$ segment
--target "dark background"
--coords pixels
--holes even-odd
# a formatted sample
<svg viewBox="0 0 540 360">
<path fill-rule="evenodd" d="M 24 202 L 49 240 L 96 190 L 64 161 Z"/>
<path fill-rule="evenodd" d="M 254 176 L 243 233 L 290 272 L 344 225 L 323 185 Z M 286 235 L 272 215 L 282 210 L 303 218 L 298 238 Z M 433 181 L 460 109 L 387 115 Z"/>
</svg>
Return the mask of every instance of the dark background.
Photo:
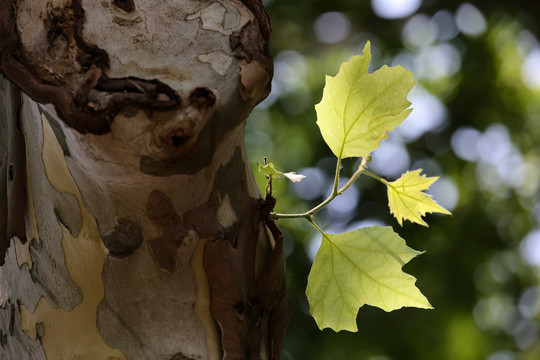
<svg viewBox="0 0 540 360">
<path fill-rule="evenodd" d="M 414 0 L 267 0 L 265 4 L 272 20 L 271 52 L 276 63 L 272 95 L 255 109 L 247 125 L 245 142 L 253 168 L 265 155 L 282 171 L 296 171 L 308 176 L 302 183 L 293 186 L 284 180 L 276 181 L 274 189 L 279 212 L 305 211 L 319 203 L 329 191 L 336 162 L 319 133 L 314 106 L 321 98 L 325 74 L 335 75 L 341 63 L 360 53 L 368 39 L 372 45 L 372 71 L 385 64 L 403 66 L 414 73 L 417 85 L 410 95 L 414 113 L 374 152 L 370 169 L 391 181 L 408 169 L 422 168 L 430 176 L 441 176 L 429 191 L 438 203 L 452 211 L 453 216 L 427 215 L 428 228 L 407 222 L 401 228 L 389 213 L 384 186 L 364 176 L 333 205 L 317 215 L 316 220 L 328 232 L 336 233 L 371 224 L 391 225 L 412 248 L 426 252 L 405 266 L 404 270 L 418 278 L 417 285 L 436 310 L 404 309 L 388 313 L 366 305 L 358 311 L 358 333 L 320 331 L 309 314 L 305 290 L 309 269 L 320 238 L 304 220 L 280 220 L 279 225 L 286 234 L 288 292 L 295 311 L 285 341 L 282 359 L 363 359 L 376 360 L 403 359 L 456 360 L 477 359 L 500 360 L 540 359 L 539 323 L 540 319 L 540 38 L 540 1 L 494 0 L 465 3 L 458 1 Z M 356 159 L 344 160 L 343 177 L 351 176 Z M 265 182 L 262 175 L 255 173 L 262 190 Z"/>
</svg>

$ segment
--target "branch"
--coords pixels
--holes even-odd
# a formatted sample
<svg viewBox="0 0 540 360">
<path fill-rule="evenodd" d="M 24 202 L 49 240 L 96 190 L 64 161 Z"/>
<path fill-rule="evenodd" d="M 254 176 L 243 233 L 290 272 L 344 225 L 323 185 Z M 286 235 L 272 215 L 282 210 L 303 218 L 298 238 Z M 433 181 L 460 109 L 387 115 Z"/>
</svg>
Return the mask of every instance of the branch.
<svg viewBox="0 0 540 360">
<path fill-rule="evenodd" d="M 366 165 L 369 160 L 369 156 L 363 158 L 358 168 L 344 186 L 338 189 L 340 168 L 341 164 L 341 158 L 338 159 L 335 178 L 332 193 L 322 202 L 307 212 L 292 214 L 285 214 L 273 212 L 268 216 L 272 219 L 281 219 L 304 218 L 311 222 L 311 219 L 314 214 L 329 204 L 333 199 L 342 194 L 353 184 L 362 173 L 364 173 L 372 177 L 375 177 L 383 181 L 380 177 L 368 171 Z"/>
</svg>

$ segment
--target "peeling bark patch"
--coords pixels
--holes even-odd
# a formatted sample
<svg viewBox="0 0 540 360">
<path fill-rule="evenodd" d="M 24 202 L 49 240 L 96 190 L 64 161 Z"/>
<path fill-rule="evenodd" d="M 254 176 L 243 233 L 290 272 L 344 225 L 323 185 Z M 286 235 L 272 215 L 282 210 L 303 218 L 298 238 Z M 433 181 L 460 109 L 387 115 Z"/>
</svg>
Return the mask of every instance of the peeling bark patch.
<svg viewBox="0 0 540 360">
<path fill-rule="evenodd" d="M 8 331 L 10 336 L 13 336 L 14 331 L 15 313 L 15 304 L 11 304 L 10 309 L 10 319 Z"/>
<path fill-rule="evenodd" d="M 131 12 L 135 11 L 135 5 L 133 0 L 113 0 L 113 4 L 117 7 L 127 12 Z"/>
<path fill-rule="evenodd" d="M 0 91 L 0 216 L 0 266 L 4 264 L 6 251 L 10 244 L 10 239 L 17 237 L 24 243 L 26 239 L 25 213 L 26 201 L 26 140 L 18 127 L 21 105 L 21 94 L 12 84 L 7 84 Z M 0 79 L 4 80 L 1 74 Z"/>
<path fill-rule="evenodd" d="M 14 0 L 0 0 L 0 51 L 5 47 L 17 47 L 18 39 L 16 33 L 13 31 L 14 27 Z"/>
<path fill-rule="evenodd" d="M 216 216 L 219 223 L 222 227 L 227 228 L 232 226 L 239 220 L 237 217 L 235 212 L 233 208 L 228 194 L 226 194 L 223 200 L 218 209 Z"/>
<path fill-rule="evenodd" d="M 241 80 L 244 90 L 242 97 L 245 99 L 254 97 L 260 102 L 269 94 L 273 72 L 273 64 L 268 49 L 268 44 L 259 30 L 256 23 L 250 21 L 239 30 L 231 34 L 230 39 L 230 44 L 235 57 L 243 61 L 240 63 L 241 71 Z"/>
<path fill-rule="evenodd" d="M 212 52 L 207 54 L 202 54 L 198 56 L 199 60 L 206 63 L 209 63 L 214 70 L 222 76 L 224 76 L 232 63 L 233 58 L 225 53 L 221 51 Z"/>
<path fill-rule="evenodd" d="M 242 85 L 241 90 L 241 95 L 244 100 L 247 100 L 252 98 L 256 98 L 262 94 L 265 98 L 268 93 L 264 90 L 268 88 L 271 79 L 268 73 L 258 61 L 253 61 L 249 63 L 242 61 L 240 66 L 241 70 L 241 81 Z"/>
<path fill-rule="evenodd" d="M 189 99 L 190 105 L 199 111 L 205 111 L 215 105 L 216 101 L 216 97 L 212 91 L 207 88 L 203 87 L 198 87 L 190 94 Z"/>
<path fill-rule="evenodd" d="M 102 239 L 104 244 L 109 250 L 109 255 L 120 258 L 128 256 L 135 252 L 140 246 L 142 244 L 143 238 L 141 227 L 128 219 L 119 219 L 117 227 L 104 235 Z"/>
<path fill-rule="evenodd" d="M 221 359 L 222 355 L 220 343 L 220 336 L 217 324 L 209 311 L 209 303 L 211 298 L 209 285 L 203 263 L 203 254 L 207 239 L 200 239 L 197 245 L 197 247 L 191 258 L 191 263 L 194 276 L 197 294 L 195 303 L 193 307 L 195 313 L 201 322 L 204 328 L 206 336 L 206 342 L 208 350 L 209 359 Z"/>
<path fill-rule="evenodd" d="M 174 355 L 170 360 L 195 360 L 195 359 L 188 357 L 181 353 L 178 353 Z"/>
<path fill-rule="evenodd" d="M 272 30 L 268 13 L 267 13 L 261 0 L 241 0 L 252 12 L 255 16 L 257 20 L 259 27 L 260 32 L 263 36 L 264 41 L 268 44 L 270 37 L 271 30 Z"/>
<path fill-rule="evenodd" d="M 238 150 L 231 163 L 218 174 L 214 188 L 237 188 L 238 192 L 227 194 L 231 201 L 231 206 L 242 221 L 220 232 L 221 236 L 206 242 L 203 258 L 204 265 L 211 291 L 210 311 L 221 329 L 224 360 L 251 359 L 261 359 L 260 351 L 263 347 L 267 353 L 265 359 L 279 359 L 282 343 L 291 312 L 291 308 L 286 293 L 283 246 L 283 236 L 273 222 L 266 221 L 261 208 L 267 213 L 268 202 L 251 198 L 248 193 L 244 177 L 224 176 L 228 172 L 239 173 L 238 167 L 243 164 L 241 154 Z M 257 279 L 255 261 L 259 236 L 267 236 L 265 224 L 269 227 L 276 242 L 274 248 L 267 258 L 263 269 Z M 242 183 L 240 187 L 225 183 L 225 179 Z"/>
<path fill-rule="evenodd" d="M 143 21 L 144 20 L 140 17 L 137 17 L 133 19 L 126 19 L 121 17 L 115 16 L 112 18 L 112 22 L 116 23 L 119 25 L 129 27 L 127 26 L 132 26 L 139 23 Z"/>
<path fill-rule="evenodd" d="M 224 6 L 217 2 L 213 2 L 213 3 L 196 13 L 189 15 L 185 20 L 195 20 L 199 19 L 202 25 L 202 29 L 209 30 L 219 32 L 228 35 L 233 31 L 224 27 L 224 17 L 227 10 Z"/>
<path fill-rule="evenodd" d="M 103 134 L 108 133 L 116 115 L 125 107 L 130 105 L 145 109 L 158 111 L 176 109 L 180 107 L 180 96 L 169 86 L 157 80 L 144 80 L 131 78 L 109 79 L 105 74 L 110 65 L 109 56 L 104 50 L 95 45 L 86 43 L 82 34 L 86 15 L 79 0 L 72 0 L 59 7 L 48 4 L 45 17 L 46 34 L 22 33 L 24 37 L 42 36 L 50 45 L 42 50 L 38 45 L 27 49 L 19 39 L 16 29 L 21 32 L 21 25 L 12 23 L 17 17 L 9 4 L 0 8 L 0 19 L 10 16 L 9 26 L 0 26 L 0 35 L 9 38 L 6 44 L 0 41 L 1 59 L 0 66 L 5 76 L 37 102 L 53 104 L 61 118 L 71 127 L 82 133 Z M 135 11 L 133 0 L 116 0 L 114 5 L 128 12 Z M 112 81 L 116 81 L 114 90 L 105 86 Z M 12 37 L 17 43 L 13 45 Z"/>
<path fill-rule="evenodd" d="M 65 32 L 65 29 L 74 26 L 74 20 L 73 13 L 67 9 L 62 7 L 53 7 L 52 3 L 49 3 L 47 7 L 46 23 L 47 27 L 47 32 L 46 36 L 49 44 L 54 47 L 55 45 L 55 41 L 60 37 L 64 37 L 63 41 L 66 41 L 68 36 Z"/>
<path fill-rule="evenodd" d="M 70 157 L 71 155 L 67 144 L 66 137 L 59 123 L 46 111 L 42 107 L 38 105 L 40 109 L 42 115 L 44 115 L 52 129 L 62 149 L 63 153 L 65 157 Z"/>
<path fill-rule="evenodd" d="M 54 212 L 56 217 L 68 230 L 73 237 L 76 237 L 80 230 L 82 225 L 82 219 L 81 215 L 80 208 L 76 199 L 72 194 L 68 193 L 59 193 L 55 195 L 55 203 Z"/>
<path fill-rule="evenodd" d="M 101 242 L 96 220 L 86 209 L 78 188 L 71 175 L 60 147 L 47 120 L 41 116 L 43 142 L 41 148 L 41 158 L 37 158 L 43 165 L 41 182 L 38 188 L 46 190 L 47 194 L 35 198 L 34 204 L 47 201 L 55 191 L 72 194 L 76 199 L 80 207 L 82 220 L 80 234 L 74 238 L 66 227 L 58 225 L 60 232 L 57 236 L 56 228 L 39 227 L 40 242 L 31 241 L 30 251 L 33 260 L 32 275 L 40 296 L 38 303 L 25 303 L 19 306 L 21 328 L 30 338 L 37 339 L 41 337 L 39 342 L 45 354 L 42 358 L 55 359 L 68 359 L 83 358 L 87 353 L 98 359 L 125 359 L 121 351 L 110 347 L 105 343 L 96 326 L 96 309 L 103 296 L 104 290 L 101 275 L 107 252 Z M 44 224 L 54 224 L 53 211 L 49 203 L 46 208 L 36 209 L 36 214 L 40 214 Z M 40 115 L 37 106 L 33 106 L 32 121 L 37 121 Z M 48 230 L 55 230 L 52 237 L 48 234 Z M 29 100 L 23 104 L 32 104 Z M 57 256 L 62 251 L 61 257 Z"/>
<path fill-rule="evenodd" d="M 276 242 L 274 247 L 257 282 L 256 293 L 264 309 L 271 309 L 269 313 L 268 336 L 272 339 L 271 346 L 271 359 L 280 359 L 281 350 L 287 329 L 292 313 L 292 308 L 289 300 L 287 296 L 287 292 L 285 274 L 285 257 L 283 247 L 283 234 L 276 225 L 275 222 L 265 217 L 265 224 L 272 234 Z M 267 200 L 259 204 L 266 205 Z"/>
<path fill-rule="evenodd" d="M 147 207 L 147 215 L 154 224 L 161 228 L 161 236 L 157 238 L 149 240 L 148 245 L 152 255 L 158 266 L 162 269 L 171 273 L 175 271 L 178 265 L 178 261 L 176 253 L 176 249 L 182 245 L 183 240 L 188 234 L 183 225 L 179 216 L 177 215 L 171 200 L 164 194 L 158 191 L 153 191 L 150 195 Z"/>
<path fill-rule="evenodd" d="M 0 306 L 0 359 L 5 360 L 17 360 L 22 359 L 43 360 L 47 358 L 43 352 L 42 345 L 39 341 L 32 341 L 27 334 L 25 334 L 21 328 L 21 319 L 19 309 L 21 306 L 21 300 L 13 301 L 9 300 L 2 306 Z M 17 286 L 23 287 L 27 279 L 12 277 L 12 289 Z M 18 292 L 18 296 L 14 293 L 10 294 L 13 299 L 22 296 L 25 302 L 33 302 L 25 295 L 29 294 L 22 292 Z M 19 269 L 11 269 L 16 271 L 2 274 L 15 276 Z M 11 257 L 7 262 L 11 265 L 16 265 L 13 261 L 15 257 Z M 2 270 L 7 270 L 4 266 Z M 14 255 L 11 251 L 10 255 Z M 20 275 L 24 274 L 21 271 Z"/>
</svg>

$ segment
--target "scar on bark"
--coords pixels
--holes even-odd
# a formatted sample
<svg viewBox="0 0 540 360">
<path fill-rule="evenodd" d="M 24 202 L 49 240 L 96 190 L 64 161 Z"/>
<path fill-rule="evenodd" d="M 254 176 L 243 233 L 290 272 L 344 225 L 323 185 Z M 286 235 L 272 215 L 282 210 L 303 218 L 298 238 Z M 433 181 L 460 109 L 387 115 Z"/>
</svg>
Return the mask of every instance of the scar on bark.
<svg viewBox="0 0 540 360">
<path fill-rule="evenodd" d="M 82 74 L 86 74 L 84 82 L 77 81 L 79 87 L 75 88 L 70 86 L 64 77 L 70 77 L 66 72 L 59 79 L 43 79 L 32 70 L 33 66 L 26 64 L 25 57 L 20 54 L 23 47 L 16 30 L 15 16 L 16 0 L 0 0 L 0 47 L 1 55 L 0 66 L 5 76 L 37 102 L 53 104 L 61 118 L 70 126 L 82 133 L 104 134 L 109 132 L 111 123 L 123 107 L 131 106 L 153 110 L 167 110 L 180 107 L 180 97 L 172 88 L 157 80 L 145 80 L 133 78 L 111 79 L 104 74 L 109 67 L 108 54 L 98 46 L 86 43 L 82 36 L 85 17 L 85 13 L 79 0 L 74 0 L 63 8 L 55 8 L 49 7 L 46 21 L 49 28 L 46 35 L 51 44 L 60 37 L 64 38 L 77 48 L 77 58 Z M 263 50 L 265 67 L 269 68 L 271 73 L 271 62 L 268 52 L 268 42 L 271 29 L 269 18 L 260 0 L 241 0 L 244 4 L 255 16 L 260 35 L 257 41 L 257 47 Z M 128 13 L 136 10 L 134 0 L 114 0 L 113 4 Z M 89 94 L 99 97 L 106 97 L 106 105 L 100 106 L 88 99 Z"/>
<path fill-rule="evenodd" d="M 121 78 L 109 78 L 104 74 L 109 68 L 109 58 L 107 53 L 97 46 L 85 42 L 82 35 L 86 15 L 79 0 L 73 0 L 62 8 L 48 7 L 45 21 L 48 28 L 46 36 L 51 46 L 57 41 L 67 42 L 66 53 L 73 46 L 76 50 L 76 63 L 71 64 L 69 71 L 58 66 L 64 73 L 55 73 L 54 77 L 36 73 L 35 69 L 40 61 L 26 54 L 16 30 L 15 0 L 0 0 L 0 47 L 1 55 L 0 66 L 6 77 L 38 103 L 52 103 L 65 123 L 82 133 L 89 133 L 98 135 L 108 133 L 115 117 L 124 107 L 131 106 L 151 110 L 161 111 L 179 108 L 181 104 L 180 96 L 169 86 L 157 80 L 144 80 L 133 77 Z M 123 10 L 129 12 L 136 11 L 132 0 L 117 0 L 113 3 Z M 74 68 L 81 68 L 79 73 L 71 73 Z M 37 64 L 28 64 L 27 61 L 38 61 Z"/>
<path fill-rule="evenodd" d="M 131 12 L 135 11 L 135 5 L 133 0 L 113 0 L 113 4 L 119 8 L 127 12 Z"/>
</svg>

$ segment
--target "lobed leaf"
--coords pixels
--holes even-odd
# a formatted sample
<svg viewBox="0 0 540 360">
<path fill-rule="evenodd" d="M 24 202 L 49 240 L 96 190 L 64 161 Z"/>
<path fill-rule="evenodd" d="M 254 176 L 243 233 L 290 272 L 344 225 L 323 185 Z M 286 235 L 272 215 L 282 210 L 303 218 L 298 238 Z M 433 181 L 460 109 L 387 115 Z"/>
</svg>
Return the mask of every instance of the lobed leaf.
<svg viewBox="0 0 540 360">
<path fill-rule="evenodd" d="M 392 130 L 404 120 L 411 113 L 410 103 L 407 99 L 407 94 L 414 85 L 413 74 L 400 66 L 390 68 L 385 66 L 371 74 L 368 73 L 368 66 L 371 58 L 369 41 L 363 51 L 363 55 L 352 57 L 350 61 L 342 64 L 338 73 L 335 77 L 327 76 L 321 102 L 316 105 L 317 123 L 324 139 L 334 153 L 338 158 L 357 157 L 365 157 L 379 146 L 380 141 L 384 140 Z"/>
<path fill-rule="evenodd" d="M 426 174 L 420 176 L 422 168 L 411 172 L 409 170 L 398 179 L 392 182 L 386 182 L 387 188 L 389 205 L 391 213 L 395 216 L 401 226 L 403 219 L 426 226 L 429 225 L 421 218 L 427 213 L 441 213 L 451 215 L 451 213 L 436 203 L 431 196 L 421 191 L 428 189 L 432 183 L 436 181 L 439 177 L 426 177 Z"/>
<path fill-rule="evenodd" d="M 310 311 L 320 329 L 328 327 L 336 331 L 344 330 L 357 331 L 356 316 L 359 308 L 365 304 L 378 307 L 386 311 L 390 311 L 404 307 L 432 308 L 428 301 L 415 286 L 416 278 L 401 271 L 402 266 L 421 253 L 408 247 L 403 239 L 389 227 L 374 226 L 340 234 L 325 234 L 309 275 L 306 292 L 310 305 Z"/>
</svg>

